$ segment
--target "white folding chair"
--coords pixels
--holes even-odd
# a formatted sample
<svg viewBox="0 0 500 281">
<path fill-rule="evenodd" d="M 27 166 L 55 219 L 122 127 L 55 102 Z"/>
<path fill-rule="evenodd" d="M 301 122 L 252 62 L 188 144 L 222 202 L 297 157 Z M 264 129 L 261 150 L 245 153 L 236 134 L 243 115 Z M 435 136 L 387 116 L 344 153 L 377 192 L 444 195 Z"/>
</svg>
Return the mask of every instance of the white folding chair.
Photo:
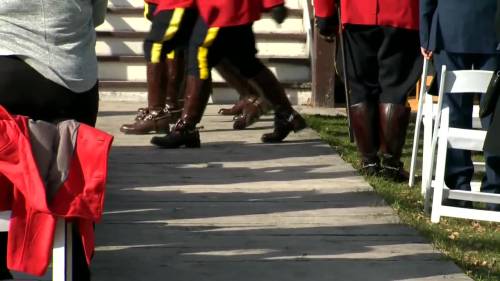
<svg viewBox="0 0 500 281">
<path fill-rule="evenodd" d="M 429 60 L 425 59 L 423 64 L 423 68 L 420 85 L 418 106 L 416 119 L 415 124 L 415 129 L 414 133 L 412 153 L 409 180 L 409 186 L 413 188 L 415 181 L 415 176 L 417 163 L 418 151 L 421 127 L 423 121 L 424 121 L 424 147 L 423 145 L 424 152 L 423 163 L 425 163 L 428 157 L 424 157 L 429 153 L 426 154 L 426 141 L 430 146 L 431 137 L 430 133 L 432 132 L 431 125 L 432 127 L 432 96 L 428 95 L 426 84 L 429 68 Z M 430 117 L 430 126 L 427 126 L 429 122 L 427 121 Z M 424 175 L 422 175 L 422 181 L 424 181 Z M 426 117 L 425 122 L 424 120 L 424 116 Z"/>
<path fill-rule="evenodd" d="M 462 129 L 449 126 L 449 108 L 442 106 L 444 94 L 485 93 L 493 73 L 490 71 L 472 70 L 452 71 L 446 71 L 446 66 L 442 67 L 437 108 L 430 152 L 431 156 L 431 161 L 426 172 L 429 176 L 424 184 L 426 188 L 425 200 L 426 210 L 430 206 L 431 188 L 433 188 L 431 221 L 435 223 L 439 222 L 441 216 L 500 222 L 500 212 L 448 206 L 442 204 L 444 199 L 462 200 L 475 202 L 492 203 L 500 204 L 500 194 L 482 193 L 478 190 L 481 182 L 471 182 L 472 191 L 453 190 L 448 188 L 444 181 L 447 151 L 448 148 L 461 149 L 475 151 L 482 151 L 484 140 L 486 135 L 486 131 L 474 129 Z M 437 147 L 437 154 L 435 174 L 435 181 L 432 180 L 432 172 L 434 169 L 434 163 L 436 147 Z"/>
<path fill-rule="evenodd" d="M 61 219 L 58 219 L 57 222 L 54 240 L 52 263 L 52 281 L 73 281 L 72 268 L 72 241 L 73 237 L 72 230 L 72 224 L 68 223 Z M 9 228 L 9 223 L 11 212 L 9 211 L 0 212 L 0 232 L 7 232 Z"/>
<path fill-rule="evenodd" d="M 421 126 L 424 125 L 423 134 L 422 159 L 421 182 L 421 193 L 425 196 L 427 188 L 426 187 L 426 183 L 431 176 L 433 175 L 426 172 L 433 170 L 428 168 L 430 165 L 432 160 L 430 150 L 432 142 L 432 136 L 434 120 L 436 116 L 437 107 L 438 105 L 434 101 L 434 96 L 428 93 L 428 90 L 426 84 L 429 73 L 429 60 L 424 60 L 420 87 L 419 92 L 419 100 L 417 114 L 415 123 L 415 127 L 409 176 L 409 181 L 408 185 L 412 188 L 415 184 L 415 180 L 417 167 L 419 143 L 420 139 Z M 479 106 L 475 105 L 473 108 L 473 128 L 481 128 L 479 116 Z M 474 162 L 474 165 L 478 171 L 480 170 L 484 170 L 484 162 Z"/>
</svg>

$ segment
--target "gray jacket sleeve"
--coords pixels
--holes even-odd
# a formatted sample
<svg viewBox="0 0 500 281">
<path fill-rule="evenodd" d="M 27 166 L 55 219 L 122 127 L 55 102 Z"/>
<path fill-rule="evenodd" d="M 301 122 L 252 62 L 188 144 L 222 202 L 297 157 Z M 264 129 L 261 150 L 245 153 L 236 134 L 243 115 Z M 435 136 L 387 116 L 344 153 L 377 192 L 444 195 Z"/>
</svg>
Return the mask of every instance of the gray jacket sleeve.
<svg viewBox="0 0 500 281">
<path fill-rule="evenodd" d="M 94 27 L 96 27 L 104 23 L 108 1 L 109 0 L 92 0 L 93 10 L 93 17 Z"/>
<path fill-rule="evenodd" d="M 437 7 L 437 0 L 420 0 L 420 38 L 421 46 L 429 50 L 429 46 L 430 40 L 432 23 Z"/>
</svg>

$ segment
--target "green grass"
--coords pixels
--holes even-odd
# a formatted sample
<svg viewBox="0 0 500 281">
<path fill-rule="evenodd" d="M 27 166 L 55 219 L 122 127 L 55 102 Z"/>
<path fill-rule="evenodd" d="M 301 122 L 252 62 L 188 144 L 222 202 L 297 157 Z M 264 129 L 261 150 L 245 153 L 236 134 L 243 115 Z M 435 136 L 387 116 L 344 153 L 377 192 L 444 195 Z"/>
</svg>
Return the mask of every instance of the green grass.
<svg viewBox="0 0 500 281">
<path fill-rule="evenodd" d="M 380 177 L 373 176 L 365 178 L 373 187 L 398 214 L 402 222 L 414 228 L 433 243 L 433 245 L 463 269 L 472 279 L 480 281 L 500 281 L 500 224 L 459 219 L 441 218 L 440 224 L 432 224 L 429 217 L 423 211 L 423 199 L 420 193 L 420 182 L 416 182 L 416 188 L 409 188 L 407 183 L 395 183 Z M 307 116 L 308 125 L 318 132 L 322 139 L 330 144 L 341 156 L 344 160 L 352 164 L 354 168 L 359 169 L 359 160 L 355 144 L 349 142 L 346 118 L 341 116 L 332 117 L 318 116 Z M 414 126 L 410 123 L 402 160 L 405 164 L 405 168 L 409 167 Z"/>
</svg>

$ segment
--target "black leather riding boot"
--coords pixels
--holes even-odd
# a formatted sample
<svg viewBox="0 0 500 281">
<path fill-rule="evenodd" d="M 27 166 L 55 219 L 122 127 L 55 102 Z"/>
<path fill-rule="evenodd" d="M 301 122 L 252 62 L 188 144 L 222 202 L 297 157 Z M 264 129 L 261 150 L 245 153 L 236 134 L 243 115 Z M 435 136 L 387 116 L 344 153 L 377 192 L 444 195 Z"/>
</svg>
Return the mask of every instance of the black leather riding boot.
<svg viewBox="0 0 500 281">
<path fill-rule="evenodd" d="M 376 175 L 380 170 L 380 161 L 378 155 L 379 146 L 378 125 L 378 105 L 373 103 L 365 102 L 350 105 L 350 112 L 351 124 L 359 154 L 360 154 L 362 167 L 361 168 L 361 173 L 368 175 Z"/>
<path fill-rule="evenodd" d="M 165 88 L 168 83 L 166 76 L 166 64 L 162 63 L 147 63 L 147 76 L 148 92 L 147 96 L 148 102 L 148 106 L 146 109 L 142 108 L 139 109 L 134 123 L 128 124 L 124 124 L 120 127 L 120 131 L 126 134 L 138 134 L 161 133 L 169 133 L 169 125 L 178 119 L 170 113 L 165 110 L 165 105 L 166 93 Z"/>
<path fill-rule="evenodd" d="M 151 143 L 162 148 L 178 148 L 182 146 L 191 147 L 200 147 L 200 139 L 199 132 L 196 128 L 196 125 L 200 122 L 209 99 L 211 91 L 211 80 L 202 80 L 192 75 L 188 75 L 187 81 L 184 106 L 181 118 L 179 120 L 171 132 L 165 136 L 161 137 L 154 137 L 151 139 Z"/>
<path fill-rule="evenodd" d="M 408 125 L 411 112 L 410 108 L 404 105 L 385 103 L 380 103 L 379 108 L 380 148 L 382 159 L 382 172 L 384 176 L 398 182 L 408 181 L 409 174 L 403 169 L 403 164 L 400 160 L 405 142 Z"/>
<path fill-rule="evenodd" d="M 298 132 L 306 127 L 306 122 L 292 107 L 283 87 L 271 71 L 267 68 L 263 68 L 256 76 L 249 80 L 257 87 L 265 99 L 270 102 L 273 107 L 275 112 L 274 125 L 274 132 L 265 134 L 261 138 L 264 143 L 273 143 L 280 142 L 285 138 L 286 138 L 291 131 Z"/>
</svg>

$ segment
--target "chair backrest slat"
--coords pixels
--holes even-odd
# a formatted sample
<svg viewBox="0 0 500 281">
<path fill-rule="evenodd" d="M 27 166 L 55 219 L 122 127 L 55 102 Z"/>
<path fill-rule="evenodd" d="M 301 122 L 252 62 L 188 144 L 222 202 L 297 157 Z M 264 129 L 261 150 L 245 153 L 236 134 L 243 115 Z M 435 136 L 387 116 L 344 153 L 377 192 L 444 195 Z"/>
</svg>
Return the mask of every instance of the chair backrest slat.
<svg viewBox="0 0 500 281">
<path fill-rule="evenodd" d="M 448 131 L 448 144 L 450 148 L 459 149 L 469 150 L 474 151 L 483 151 L 483 146 L 484 140 L 487 132 L 482 130 L 470 130 L 464 129 L 450 128 Z"/>
<path fill-rule="evenodd" d="M 493 71 L 471 70 L 462 70 L 458 71 L 446 71 L 446 78 L 444 88 L 444 93 L 485 93 L 494 72 Z"/>
</svg>

